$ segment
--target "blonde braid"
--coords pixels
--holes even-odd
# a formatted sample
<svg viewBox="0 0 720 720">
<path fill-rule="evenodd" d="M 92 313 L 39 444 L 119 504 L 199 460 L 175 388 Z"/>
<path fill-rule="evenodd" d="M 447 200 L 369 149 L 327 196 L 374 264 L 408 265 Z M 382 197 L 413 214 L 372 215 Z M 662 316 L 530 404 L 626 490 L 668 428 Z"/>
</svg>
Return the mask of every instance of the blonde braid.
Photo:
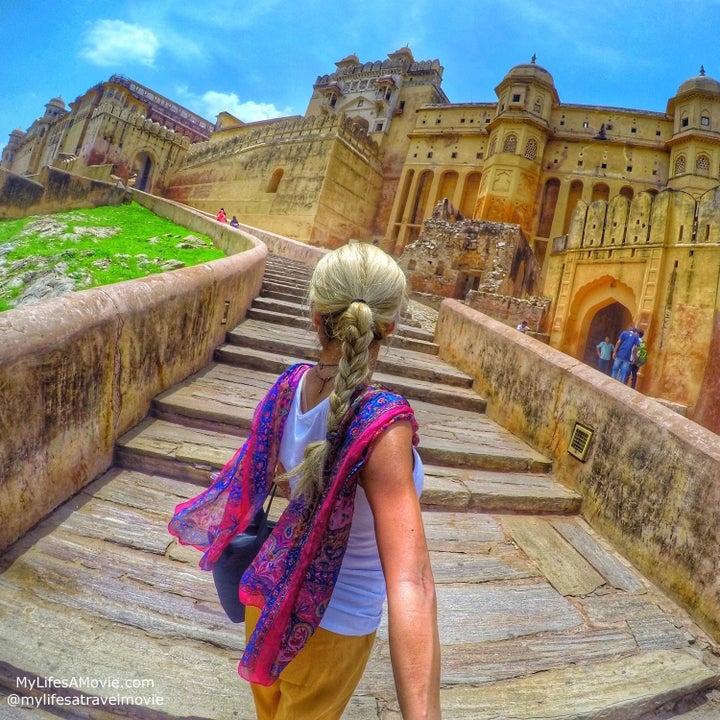
<svg viewBox="0 0 720 720">
<path fill-rule="evenodd" d="M 341 353 L 338 372 L 332 393 L 329 398 L 330 410 L 328 417 L 327 428 L 330 432 L 339 424 L 349 407 L 351 397 L 356 387 L 369 381 L 371 374 L 369 349 L 374 339 L 372 313 L 366 304 L 355 301 L 342 316 L 335 336 L 341 343 Z"/>
<path fill-rule="evenodd" d="M 323 334 L 327 342 L 336 341 L 340 342 L 340 355 L 338 371 L 329 400 L 327 431 L 332 431 L 339 425 L 350 406 L 350 402 L 356 388 L 369 382 L 372 372 L 370 365 L 370 350 L 373 344 L 384 339 L 399 316 L 406 293 L 405 277 L 394 259 L 375 246 L 355 242 L 341 247 L 323 257 L 319 262 L 313 275 L 310 288 L 310 304 L 322 317 Z M 294 492 L 311 498 L 322 488 L 324 467 L 329 445 L 326 440 L 307 445 L 303 462 L 296 468 L 286 473 L 284 477 L 301 476 Z"/>
</svg>

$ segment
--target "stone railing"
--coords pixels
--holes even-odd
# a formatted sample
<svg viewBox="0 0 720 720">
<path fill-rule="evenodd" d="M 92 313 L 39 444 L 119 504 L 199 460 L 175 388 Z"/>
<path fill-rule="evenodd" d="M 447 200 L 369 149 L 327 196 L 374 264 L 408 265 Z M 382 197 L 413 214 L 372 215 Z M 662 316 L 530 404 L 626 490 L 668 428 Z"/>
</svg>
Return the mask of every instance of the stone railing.
<svg viewBox="0 0 720 720">
<path fill-rule="evenodd" d="M 4 549 L 52 510 L 112 466 L 115 441 L 147 415 L 154 396 L 209 364 L 215 348 L 224 341 L 226 332 L 241 320 L 262 286 L 267 246 L 248 230 L 240 231 L 176 203 L 133 191 L 133 198 L 158 214 L 209 237 L 230 256 L 201 265 L 74 293 L 56 299 L 0 313 L 0 550 Z M 323 251 L 294 241 L 275 239 L 272 252 L 313 264 Z"/>
<path fill-rule="evenodd" d="M 556 477 L 582 494 L 584 517 L 639 569 L 680 602 L 709 633 L 720 639 L 720 594 L 717 587 L 720 574 L 720 437 L 575 359 L 453 300 L 445 300 L 440 308 L 436 336 L 442 358 L 474 377 L 474 388 L 488 400 L 488 415 L 551 459 Z M 591 443 L 584 462 L 569 452 L 572 438 Z"/>
</svg>

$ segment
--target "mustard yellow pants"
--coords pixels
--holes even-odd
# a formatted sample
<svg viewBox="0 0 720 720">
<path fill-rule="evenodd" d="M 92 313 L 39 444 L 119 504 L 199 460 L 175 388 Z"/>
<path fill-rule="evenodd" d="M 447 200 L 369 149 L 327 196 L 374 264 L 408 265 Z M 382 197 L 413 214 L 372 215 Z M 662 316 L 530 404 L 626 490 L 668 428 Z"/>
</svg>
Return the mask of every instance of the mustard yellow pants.
<svg viewBox="0 0 720 720">
<path fill-rule="evenodd" d="M 341 635 L 318 628 L 300 652 L 288 665 L 274 684 L 268 687 L 251 683 L 258 720 L 339 720 L 361 678 L 374 643 L 375 633 L 358 637 Z M 255 607 L 247 607 L 245 620 L 247 640 L 251 636 L 259 618 L 260 610 Z"/>
</svg>

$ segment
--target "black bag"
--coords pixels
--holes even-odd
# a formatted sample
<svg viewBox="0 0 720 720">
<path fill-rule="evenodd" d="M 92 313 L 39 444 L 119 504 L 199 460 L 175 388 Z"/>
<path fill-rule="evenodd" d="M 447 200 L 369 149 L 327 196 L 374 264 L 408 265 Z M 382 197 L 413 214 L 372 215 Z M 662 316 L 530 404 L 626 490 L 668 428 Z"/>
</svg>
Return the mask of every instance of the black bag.
<svg viewBox="0 0 720 720">
<path fill-rule="evenodd" d="M 244 532 L 232 539 L 212 568 L 213 577 L 220 602 L 225 612 L 231 621 L 235 623 L 242 623 L 245 618 L 245 607 L 240 601 L 238 596 L 240 583 L 243 574 L 252 562 L 272 530 L 277 523 L 268 519 L 271 504 L 277 487 L 274 485 L 267 507 L 259 510 L 251 523 Z"/>
</svg>

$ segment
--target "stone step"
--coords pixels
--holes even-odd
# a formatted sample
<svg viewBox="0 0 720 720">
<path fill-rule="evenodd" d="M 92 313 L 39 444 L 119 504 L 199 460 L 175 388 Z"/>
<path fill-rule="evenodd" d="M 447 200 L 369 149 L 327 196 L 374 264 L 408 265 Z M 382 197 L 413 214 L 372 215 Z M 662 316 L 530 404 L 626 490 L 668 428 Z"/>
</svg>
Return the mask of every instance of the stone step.
<svg viewBox="0 0 720 720">
<path fill-rule="evenodd" d="M 152 417 L 148 417 L 120 438 L 116 444 L 114 463 L 118 467 L 145 473 L 161 475 L 185 481 L 197 483 L 204 486 L 209 484 L 211 474 L 221 469 L 246 438 L 238 429 L 235 434 L 205 427 L 187 426 Z"/>
<path fill-rule="evenodd" d="M 255 405 L 249 393 L 222 408 L 210 408 L 209 413 L 217 415 L 217 422 L 207 414 L 196 420 L 190 408 L 196 403 L 188 398 L 188 392 L 178 392 L 172 402 L 165 394 L 158 401 L 161 411 L 172 420 L 149 417 L 119 439 L 115 451 L 115 462 L 122 467 L 204 482 L 210 473 L 219 469 L 229 460 L 250 426 Z M 483 416 L 452 408 L 444 412 L 440 407 L 424 403 L 416 403 L 413 407 L 421 430 L 418 451 L 424 463 L 479 470 L 542 473 L 550 471 L 552 463 Z M 207 398 L 199 404 L 212 404 Z M 175 422 L 180 416 L 186 424 Z M 227 432 L 214 429 L 222 426 Z"/>
<path fill-rule="evenodd" d="M 240 377 L 258 372 L 267 374 L 270 382 L 274 381 L 275 377 L 301 359 L 292 356 L 236 346 L 225 346 L 218 349 L 216 356 L 218 361 L 193 377 L 199 381 L 202 373 L 208 372 L 207 382 L 212 382 L 215 377 L 225 377 L 230 382 L 240 381 Z M 483 413 L 486 408 L 486 401 L 470 389 L 424 380 L 410 380 L 399 375 L 376 372 L 373 376 L 373 381 L 384 385 L 411 400 L 423 400 L 445 406 Z"/>
<path fill-rule="evenodd" d="M 266 268 L 264 276 L 264 282 L 280 284 L 302 290 L 306 295 L 312 273 L 312 271 L 303 267 L 292 266 L 285 268 Z"/>
<path fill-rule="evenodd" d="M 660 702 L 668 702 L 710 687 L 717 681 L 712 671 L 687 651 L 657 650 L 630 657 L 576 665 L 542 672 L 527 678 L 517 678 L 478 687 L 443 688 L 441 692 L 443 711 L 454 720 L 497 720 L 499 707 L 503 708 L 503 717 L 519 720 L 536 720 L 540 718 L 571 718 L 575 720 L 595 720 L 599 718 L 632 719 L 655 710 Z"/>
<path fill-rule="evenodd" d="M 433 341 L 431 334 L 421 329 L 408 326 L 400 325 L 389 341 L 393 347 L 402 348 L 433 355 L 437 355 L 439 351 L 437 344 Z M 276 326 L 285 326 L 294 327 L 314 333 L 310 320 L 304 315 L 292 315 L 282 312 L 277 312 L 254 305 L 248 311 L 246 317 L 253 320 L 272 324 Z"/>
<path fill-rule="evenodd" d="M 220 347 L 216 352 L 215 359 L 233 363 L 233 346 L 239 346 L 303 360 L 316 361 L 320 348 L 316 333 L 302 328 L 267 323 L 249 318 L 226 334 L 228 343 Z M 472 378 L 435 356 L 427 353 L 395 346 L 392 339 L 380 351 L 376 367 L 377 371 L 388 374 L 401 375 L 410 380 L 421 380 L 468 388 L 472 386 Z"/>
<path fill-rule="evenodd" d="M 686 615 L 673 606 L 577 518 L 549 516 L 541 520 L 528 515 L 424 511 L 424 522 L 437 587 L 443 682 L 441 694 L 444 717 L 463 720 L 511 718 L 557 720 L 574 718 L 710 720 L 718 706 L 711 691 L 718 683 L 717 670 L 705 643 Z M 18 678 L 103 681 L 151 680 L 153 688 L 132 694 L 140 703 L 88 710 L 91 701 L 119 694 L 109 686 L 56 691 L 61 697 L 84 697 L 85 708 L 63 707 L 63 717 L 109 720 L 119 717 L 210 720 L 255 717 L 249 686 L 237 678 L 236 664 L 244 647 L 243 626 L 232 625 L 221 612 L 210 574 L 198 570 L 199 551 L 178 545 L 165 529 L 175 506 L 199 492 L 196 484 L 159 475 L 113 468 L 51 514 L 0 557 L 0 683 L 5 695 L 18 690 Z M 561 526 L 574 542 L 556 546 L 561 555 L 578 552 L 603 576 L 601 592 L 568 597 L 548 582 L 534 555 L 527 555 L 517 538 Z M 399 716 L 389 657 L 387 621 L 383 619 L 369 664 L 343 720 L 366 720 L 384 706 L 388 715 Z M 686 707 L 685 714 L 666 714 L 671 707 Z M 0 692 L 0 718 L 8 716 Z M 623 578 L 619 588 L 612 578 Z"/>
<path fill-rule="evenodd" d="M 280 285 L 276 283 L 271 287 L 267 287 L 263 284 L 262 298 L 269 300 L 278 300 L 284 302 L 294 303 L 302 306 L 305 298 L 300 290 L 293 291 L 294 289 L 288 287 L 286 291 L 285 289 L 280 289 Z"/>
</svg>

